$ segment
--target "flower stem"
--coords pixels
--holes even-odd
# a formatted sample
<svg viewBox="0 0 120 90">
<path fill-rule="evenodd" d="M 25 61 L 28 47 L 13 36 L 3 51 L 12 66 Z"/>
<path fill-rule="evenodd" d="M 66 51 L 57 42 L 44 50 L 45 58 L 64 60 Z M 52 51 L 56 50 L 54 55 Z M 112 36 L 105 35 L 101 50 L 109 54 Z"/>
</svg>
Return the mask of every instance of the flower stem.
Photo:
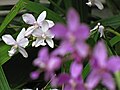
<svg viewBox="0 0 120 90">
<path fill-rule="evenodd" d="M 115 75 L 116 82 L 119 89 L 120 90 L 120 72 L 116 72 Z"/>
<path fill-rule="evenodd" d="M 108 31 L 116 35 L 116 36 L 120 36 L 120 33 L 119 33 L 114 30 L 110 28 L 109 29 L 105 29 Z"/>
</svg>

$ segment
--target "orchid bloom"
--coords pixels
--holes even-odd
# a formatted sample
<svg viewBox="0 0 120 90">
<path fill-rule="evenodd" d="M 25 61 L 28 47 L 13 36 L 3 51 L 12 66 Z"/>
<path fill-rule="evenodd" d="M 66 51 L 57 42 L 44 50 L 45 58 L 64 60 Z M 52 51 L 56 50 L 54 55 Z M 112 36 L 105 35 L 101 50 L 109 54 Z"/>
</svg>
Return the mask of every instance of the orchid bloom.
<svg viewBox="0 0 120 90">
<path fill-rule="evenodd" d="M 63 55 L 65 55 L 67 53 L 73 53 L 73 52 L 77 53 L 77 57 L 79 54 L 79 56 L 84 58 L 85 57 L 87 56 L 88 52 L 88 48 L 89 48 L 87 44 L 86 45 L 85 41 L 89 36 L 89 31 L 90 31 L 87 25 L 83 24 L 82 25 L 79 21 L 79 16 L 77 12 L 73 9 L 71 9 L 68 11 L 67 18 L 67 26 L 66 26 L 62 24 L 56 24 L 51 30 L 51 32 L 55 35 L 56 39 L 61 39 L 62 41 L 60 47 L 59 46 L 57 50 L 56 48 L 55 54 L 58 54 L 56 53 Z"/>
<path fill-rule="evenodd" d="M 100 37 L 103 37 L 101 36 L 105 37 L 104 30 L 104 26 L 99 23 L 94 27 L 94 28 L 89 31 L 91 32 L 98 29 L 99 34 L 100 32 Z"/>
<path fill-rule="evenodd" d="M 93 53 L 93 57 L 90 61 L 90 62 L 92 69 L 91 73 L 90 74 L 87 79 L 86 85 L 88 89 L 88 90 L 92 90 L 97 86 L 100 81 L 102 81 L 100 82 L 110 90 L 115 90 L 115 83 L 113 77 L 112 78 L 113 73 L 118 72 L 116 71 L 120 71 L 120 57 L 116 56 L 111 56 L 109 59 L 107 56 L 107 51 L 105 46 L 103 42 L 101 40 L 96 46 Z"/>
<path fill-rule="evenodd" d="M 2 36 L 2 40 L 7 44 L 12 46 L 11 50 L 9 52 L 8 50 L 9 56 L 13 56 L 16 52 L 18 50 L 26 59 L 28 56 L 28 55 L 24 48 L 28 45 L 29 42 L 27 38 L 24 37 L 25 32 L 25 28 L 23 28 L 17 37 L 16 42 L 11 35 L 7 34 Z"/>
<path fill-rule="evenodd" d="M 77 62 L 73 62 L 71 65 L 70 70 L 70 75 L 65 73 L 59 75 L 56 81 L 57 84 L 59 85 L 63 85 L 64 83 L 65 87 L 64 85 L 64 90 L 85 90 L 85 89 L 81 75 L 83 66 L 81 66 L 83 65 Z"/>
<path fill-rule="evenodd" d="M 35 67 L 36 65 L 40 70 L 45 71 L 45 79 L 47 80 L 53 76 L 54 75 L 54 71 L 60 68 L 61 64 L 61 59 L 59 57 L 55 56 L 53 56 L 49 55 L 48 50 L 49 49 L 45 47 L 41 49 L 38 55 L 38 58 L 35 59 L 33 63 Z M 31 74 L 31 78 L 33 79 L 37 79 L 39 75 L 41 72 L 37 71 L 36 71 L 32 73 Z"/>
<path fill-rule="evenodd" d="M 25 36 L 29 36 L 30 35 L 37 30 L 42 26 L 42 22 L 45 21 L 47 21 L 49 25 L 49 29 L 50 28 L 54 26 L 54 22 L 50 20 L 45 20 L 46 16 L 46 11 L 44 11 L 38 16 L 37 21 L 36 21 L 34 16 L 31 14 L 27 13 L 22 15 L 22 17 L 25 23 L 32 25 L 32 26 L 29 27 L 25 33 Z"/>
<path fill-rule="evenodd" d="M 104 7 L 101 0 L 88 0 L 88 2 L 86 4 L 91 7 L 92 5 L 96 5 L 98 8 L 98 9 L 102 10 Z"/>
<path fill-rule="evenodd" d="M 53 37 L 54 39 L 54 35 L 52 35 L 49 29 L 49 25 L 47 21 L 43 21 L 41 28 L 39 30 L 35 30 L 37 31 L 33 33 L 33 36 L 37 38 L 36 41 L 33 42 L 32 45 L 33 46 L 37 47 L 41 45 L 44 46 L 46 45 L 45 41 L 46 41 L 48 45 L 52 48 L 54 47 L 54 43 L 52 39 Z"/>
</svg>

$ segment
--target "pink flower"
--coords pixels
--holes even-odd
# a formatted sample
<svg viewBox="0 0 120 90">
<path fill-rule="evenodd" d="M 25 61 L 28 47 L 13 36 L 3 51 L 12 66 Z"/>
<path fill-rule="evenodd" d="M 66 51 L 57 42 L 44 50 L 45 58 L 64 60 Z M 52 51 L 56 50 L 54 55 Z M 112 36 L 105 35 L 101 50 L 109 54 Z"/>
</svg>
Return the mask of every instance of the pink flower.
<svg viewBox="0 0 120 90">
<path fill-rule="evenodd" d="M 102 41 L 98 42 L 98 43 L 94 49 L 93 56 L 90 62 L 92 69 L 92 70 L 90 74 L 87 79 L 87 88 L 92 89 L 96 87 L 101 80 L 101 83 L 105 86 L 110 90 L 115 90 L 115 83 L 113 78 L 112 75 L 114 72 L 120 71 L 120 57 L 116 56 L 113 56 L 109 58 L 107 56 L 107 51 L 105 46 L 103 42 Z"/>
</svg>

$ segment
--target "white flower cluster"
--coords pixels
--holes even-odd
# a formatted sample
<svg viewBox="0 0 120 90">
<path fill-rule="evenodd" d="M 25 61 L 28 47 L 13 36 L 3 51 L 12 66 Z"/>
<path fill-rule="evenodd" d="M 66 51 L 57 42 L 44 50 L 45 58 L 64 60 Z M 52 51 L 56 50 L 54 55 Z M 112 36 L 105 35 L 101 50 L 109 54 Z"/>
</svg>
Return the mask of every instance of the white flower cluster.
<svg viewBox="0 0 120 90">
<path fill-rule="evenodd" d="M 9 56 L 13 56 L 18 50 L 26 59 L 28 56 L 28 55 L 24 48 L 27 46 L 28 46 L 29 42 L 29 39 L 28 39 L 30 36 L 35 37 L 35 41 L 32 42 L 32 46 L 35 47 L 37 47 L 41 45 L 41 46 L 45 46 L 46 44 L 46 43 L 52 48 L 54 47 L 54 43 L 52 39 L 53 37 L 54 39 L 54 35 L 51 34 L 50 29 L 50 28 L 54 26 L 54 22 L 50 20 L 46 20 L 45 17 L 46 19 L 46 11 L 43 11 L 38 17 L 36 21 L 35 17 L 31 14 L 27 13 L 22 15 L 23 21 L 28 24 L 31 25 L 26 31 L 24 27 L 18 35 L 16 40 L 14 40 L 12 36 L 8 34 L 2 36 L 2 40 L 7 44 L 12 46 L 12 47 L 8 53 Z"/>
</svg>

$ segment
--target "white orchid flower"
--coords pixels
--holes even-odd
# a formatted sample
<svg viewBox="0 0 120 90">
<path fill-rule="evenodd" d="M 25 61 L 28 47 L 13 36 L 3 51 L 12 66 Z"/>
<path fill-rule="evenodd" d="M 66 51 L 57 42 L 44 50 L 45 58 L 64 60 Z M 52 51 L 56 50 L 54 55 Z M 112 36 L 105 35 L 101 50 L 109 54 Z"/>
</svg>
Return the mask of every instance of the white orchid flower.
<svg viewBox="0 0 120 90">
<path fill-rule="evenodd" d="M 49 30 L 49 25 L 47 21 L 43 21 L 41 28 L 37 30 L 33 34 L 34 37 L 36 37 L 36 41 L 33 42 L 32 44 L 32 46 L 38 47 L 39 46 L 42 45 L 42 46 L 45 46 L 46 45 L 46 42 L 47 42 L 47 44 L 52 48 L 54 47 L 54 42 L 53 41 L 52 38 L 54 38 L 54 35 L 53 35 L 50 33 L 50 30 Z M 47 41 L 45 42 L 45 41 Z"/>
<path fill-rule="evenodd" d="M 30 26 L 27 30 L 25 34 L 25 36 L 27 36 L 31 35 L 34 31 L 38 29 L 42 26 L 42 22 L 45 21 L 47 21 L 49 25 L 49 29 L 50 28 L 54 26 L 54 22 L 50 20 L 45 20 L 46 16 L 46 11 L 43 11 L 38 17 L 36 21 L 35 17 L 31 14 L 27 13 L 22 15 L 22 17 L 25 23 L 32 25 L 33 26 Z"/>
<path fill-rule="evenodd" d="M 104 31 L 104 26 L 99 23 L 94 27 L 94 28 L 89 31 L 91 32 L 98 29 L 99 34 L 100 32 L 100 37 L 104 36 L 105 38 Z"/>
<path fill-rule="evenodd" d="M 18 50 L 26 59 L 28 56 L 28 55 L 24 48 L 28 45 L 29 42 L 27 38 L 24 37 L 25 33 L 25 28 L 23 28 L 17 37 L 16 42 L 14 39 L 11 35 L 7 34 L 2 36 L 2 40 L 8 45 L 11 45 L 12 47 L 10 51 L 8 51 L 8 55 L 11 56 L 13 56 L 17 51 Z"/>
<path fill-rule="evenodd" d="M 96 5 L 98 8 L 98 9 L 102 10 L 104 7 L 101 0 L 88 0 L 88 2 L 86 4 L 91 7 L 92 5 Z"/>
</svg>

